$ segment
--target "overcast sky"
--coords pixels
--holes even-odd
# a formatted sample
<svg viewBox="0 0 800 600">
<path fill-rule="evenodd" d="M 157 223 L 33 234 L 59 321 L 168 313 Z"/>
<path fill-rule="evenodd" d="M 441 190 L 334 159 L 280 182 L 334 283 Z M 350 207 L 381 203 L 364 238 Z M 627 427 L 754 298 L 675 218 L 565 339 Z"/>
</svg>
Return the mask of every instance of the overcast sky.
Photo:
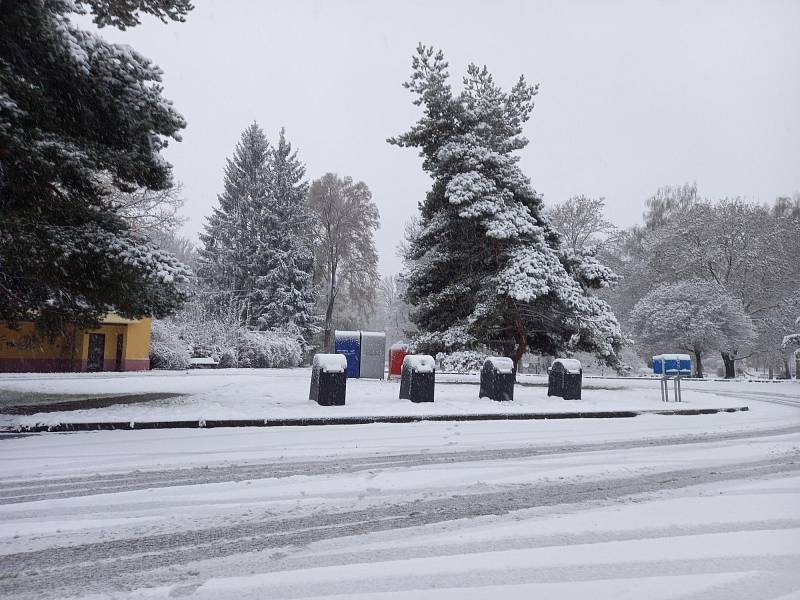
<svg viewBox="0 0 800 600">
<path fill-rule="evenodd" d="M 222 188 L 223 168 L 243 129 L 255 119 L 274 141 L 281 125 L 305 162 L 309 179 L 331 171 L 367 182 L 380 211 L 382 226 L 376 237 L 383 274 L 397 272 L 401 265 L 394 252 L 406 220 L 415 214 L 429 184 L 414 150 L 389 146 L 384 140 L 407 129 L 419 115 L 410 94 L 400 86 L 410 72 L 410 58 L 419 41 L 443 48 L 453 77 L 458 83 L 469 61 L 487 65 L 498 83 L 508 88 L 521 73 L 541 87 L 526 134 L 532 142 L 522 153 L 522 168 L 549 205 L 577 194 L 606 197 L 608 218 L 622 226 L 640 221 L 644 200 L 662 185 L 696 181 L 702 196 L 740 196 L 764 203 L 800 189 L 800 2 L 657 2 L 407 1 L 197 0 L 185 23 L 162 24 L 153 20 L 126 32 L 104 29 L 102 36 L 129 44 L 164 68 L 165 93 L 189 122 L 181 143 L 172 143 L 166 154 L 185 190 L 186 233 L 195 238 Z"/>
</svg>

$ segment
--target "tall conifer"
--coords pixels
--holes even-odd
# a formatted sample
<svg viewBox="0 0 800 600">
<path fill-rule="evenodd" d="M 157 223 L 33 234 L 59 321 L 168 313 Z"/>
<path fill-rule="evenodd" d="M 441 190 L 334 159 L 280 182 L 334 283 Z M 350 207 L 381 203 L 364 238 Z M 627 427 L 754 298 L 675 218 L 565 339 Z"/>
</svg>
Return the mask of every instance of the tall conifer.
<svg viewBox="0 0 800 600">
<path fill-rule="evenodd" d="M 497 87 L 487 69 L 470 64 L 461 93 L 453 93 L 443 54 L 420 45 L 412 63 L 412 76 L 405 86 L 416 95 L 415 104 L 423 107 L 423 116 L 408 132 L 388 142 L 401 146 L 419 148 L 424 170 L 433 178 L 433 186 L 420 206 L 420 228 L 412 236 L 406 254 L 406 298 L 413 306 L 411 317 L 420 330 L 418 346 L 428 351 L 449 350 L 484 344 L 493 345 L 518 361 L 527 349 L 552 354 L 573 350 L 593 351 L 615 364 L 622 339 L 617 321 L 607 304 L 588 291 L 614 282 L 615 275 L 590 255 L 562 250 L 559 237 L 542 214 L 543 202 L 519 167 L 516 152 L 529 143 L 522 135 L 522 126 L 530 117 L 537 88 L 520 79 L 507 93 Z"/>
</svg>

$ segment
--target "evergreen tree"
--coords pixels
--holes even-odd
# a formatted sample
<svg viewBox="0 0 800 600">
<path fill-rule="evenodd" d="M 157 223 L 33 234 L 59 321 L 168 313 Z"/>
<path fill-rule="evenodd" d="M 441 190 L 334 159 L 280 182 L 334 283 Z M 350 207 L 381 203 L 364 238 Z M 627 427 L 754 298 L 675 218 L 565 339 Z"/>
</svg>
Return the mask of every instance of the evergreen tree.
<svg viewBox="0 0 800 600">
<path fill-rule="evenodd" d="M 528 349 L 550 354 L 574 350 L 593 351 L 615 365 L 622 340 L 618 324 L 608 305 L 588 291 L 614 282 L 616 276 L 589 253 L 562 250 L 559 237 L 542 214 L 542 200 L 521 171 L 513 152 L 526 146 L 521 127 L 530 117 L 537 88 L 528 85 L 522 77 L 509 93 L 497 87 L 487 69 L 470 64 L 462 93 L 454 94 L 448 82 L 447 64 L 441 52 L 420 45 L 412 63 L 412 76 L 405 86 L 417 96 L 414 103 L 423 107 L 425 113 L 409 132 L 388 141 L 399 146 L 420 148 L 424 168 L 435 181 L 421 207 L 420 227 L 407 248 L 404 278 L 407 283 L 406 299 L 414 306 L 411 317 L 421 331 L 416 344 L 425 351 L 450 350 L 481 344 L 496 345 L 517 362 Z"/>
<path fill-rule="evenodd" d="M 211 292 L 213 300 L 226 306 L 235 304 L 245 308 L 241 318 L 243 322 L 252 320 L 249 303 L 252 297 L 257 273 L 253 273 L 253 258 L 259 249 L 260 223 L 270 184 L 269 159 L 271 148 L 265 134 L 257 124 L 253 123 L 243 132 L 231 158 L 227 160 L 224 177 L 224 192 L 218 196 L 219 206 L 214 208 L 200 236 L 203 247 L 199 250 L 200 257 L 198 275 Z"/>
<path fill-rule="evenodd" d="M 200 277 L 211 290 L 213 299 L 226 305 L 233 304 L 243 307 L 241 319 L 244 324 L 262 329 L 295 328 L 299 336 L 308 340 L 314 329 L 313 260 L 308 230 L 307 185 L 303 180 L 304 169 L 282 130 L 277 148 L 272 148 L 260 127 L 254 123 L 245 130 L 225 170 L 224 192 L 218 197 L 219 205 L 208 219 L 201 237 L 204 247 L 200 251 Z"/>
<path fill-rule="evenodd" d="M 314 264 L 310 233 L 310 215 L 307 202 L 308 183 L 304 181 L 305 169 L 285 137 L 285 130 L 281 129 L 278 144 L 271 153 L 271 184 L 262 217 L 261 238 L 254 268 L 262 274 L 257 278 L 254 306 L 260 328 L 265 329 L 296 327 L 304 340 L 308 341 L 316 330 L 315 304 L 313 274 Z"/>
<path fill-rule="evenodd" d="M 71 20 L 71 13 L 92 13 L 96 25 L 124 28 L 137 25 L 141 12 L 180 22 L 192 6 L 187 0 L 147 0 L 131 3 L 91 0 L 54 1 L 4 0 L 0 12 L 0 320 L 13 323 L 33 319 L 42 330 L 55 335 L 68 321 L 87 327 L 96 325 L 104 313 L 113 310 L 127 317 L 164 316 L 179 307 L 186 298 L 178 285 L 188 274 L 187 268 L 131 230 L 109 195 L 112 187 L 127 193 L 135 189 L 164 190 L 171 186 L 171 168 L 160 155 L 169 138 L 177 139 L 186 122 L 162 96 L 161 70 L 129 47 L 108 43 L 96 34 L 78 29 Z"/>
</svg>

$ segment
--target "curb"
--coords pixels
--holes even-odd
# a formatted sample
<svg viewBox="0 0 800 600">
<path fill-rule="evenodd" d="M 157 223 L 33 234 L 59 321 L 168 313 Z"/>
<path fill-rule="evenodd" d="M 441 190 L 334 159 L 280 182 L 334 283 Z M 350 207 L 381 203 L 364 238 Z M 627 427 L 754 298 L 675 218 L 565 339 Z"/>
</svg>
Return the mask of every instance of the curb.
<svg viewBox="0 0 800 600">
<path fill-rule="evenodd" d="M 291 418 L 275 419 L 223 419 L 137 422 L 133 421 L 82 422 L 26 425 L 0 429 L 0 433 L 26 433 L 116 430 L 173 429 L 193 429 L 231 427 L 276 427 L 299 426 L 354 425 L 380 423 L 416 423 L 428 421 L 439 422 L 465 421 L 540 420 L 572 419 L 630 418 L 645 414 L 690 416 L 723 413 L 744 412 L 750 410 L 746 405 L 741 407 L 628 411 L 568 412 L 542 413 L 506 413 L 419 415 L 407 415 L 332 417 Z"/>
</svg>

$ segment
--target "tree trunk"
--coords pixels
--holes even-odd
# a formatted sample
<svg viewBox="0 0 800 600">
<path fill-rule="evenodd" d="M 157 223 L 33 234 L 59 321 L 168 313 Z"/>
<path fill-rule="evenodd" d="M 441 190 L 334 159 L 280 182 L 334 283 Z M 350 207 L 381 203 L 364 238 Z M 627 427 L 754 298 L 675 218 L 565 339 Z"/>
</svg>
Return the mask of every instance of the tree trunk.
<svg viewBox="0 0 800 600">
<path fill-rule="evenodd" d="M 325 352 L 332 353 L 334 349 L 333 343 L 332 320 L 332 316 L 334 307 L 336 290 L 335 286 L 336 278 L 336 268 L 334 267 L 331 272 L 330 285 L 324 325 L 324 342 L 323 347 Z"/>
<path fill-rule="evenodd" d="M 791 379 L 791 372 L 788 358 L 785 354 L 782 358 L 783 358 L 784 368 L 784 374 L 783 378 L 786 379 Z"/>
<path fill-rule="evenodd" d="M 727 379 L 732 379 L 736 377 L 735 368 L 735 359 L 730 353 L 726 352 L 722 352 L 722 357 L 724 364 L 725 373 L 724 377 Z"/>
<path fill-rule="evenodd" d="M 516 347 L 512 359 L 514 363 L 515 375 L 519 372 L 519 365 L 522 357 L 526 351 L 527 347 L 527 339 L 525 327 L 516 304 L 511 298 L 507 298 L 507 301 L 511 307 L 514 321 Z"/>
<path fill-rule="evenodd" d="M 773 368 L 774 367 L 770 365 L 768 368 L 768 379 L 772 380 L 774 375 Z"/>
<path fill-rule="evenodd" d="M 795 361 L 795 378 L 799 380 L 800 380 L 800 350 L 796 350 L 794 355 Z"/>
<path fill-rule="evenodd" d="M 695 377 L 702 379 L 704 376 L 703 372 L 701 352 L 699 351 L 695 351 Z"/>
</svg>

